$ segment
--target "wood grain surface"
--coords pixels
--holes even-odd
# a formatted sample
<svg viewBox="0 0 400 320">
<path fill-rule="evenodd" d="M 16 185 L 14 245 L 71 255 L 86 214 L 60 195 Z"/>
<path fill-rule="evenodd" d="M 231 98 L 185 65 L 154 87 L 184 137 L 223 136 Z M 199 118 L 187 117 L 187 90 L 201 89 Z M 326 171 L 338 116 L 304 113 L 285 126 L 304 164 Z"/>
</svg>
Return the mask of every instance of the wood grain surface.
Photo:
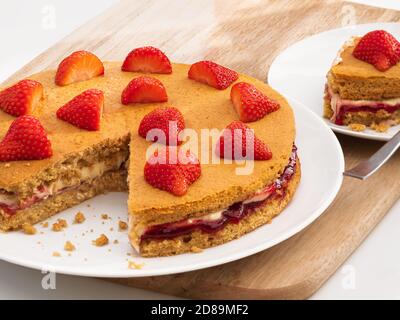
<svg viewBox="0 0 400 320">
<path fill-rule="evenodd" d="M 191 63 L 199 59 L 210 59 L 257 78 L 265 79 L 269 67 L 273 60 L 281 51 L 295 42 L 316 33 L 341 26 L 371 22 L 399 22 L 400 12 L 363 6 L 340 1 L 296 0 L 243 1 L 239 0 L 144 0 L 130 1 L 126 0 L 119 3 L 77 30 L 39 56 L 12 76 L 8 81 L 13 81 L 45 68 L 55 67 L 62 58 L 73 51 L 80 49 L 91 50 L 103 59 L 122 60 L 132 48 L 145 45 L 152 45 L 162 48 L 173 61 Z M 120 283 L 183 297 L 200 298 L 237 298 L 304 299 L 313 294 L 350 255 L 384 216 L 400 196 L 400 153 L 398 152 L 376 175 L 364 182 L 346 178 L 338 197 L 328 210 L 314 223 L 301 233 L 270 249 L 250 257 L 224 265 L 203 270 L 169 276 L 128 279 L 116 279 Z M 347 168 L 368 157 L 382 145 L 378 142 L 368 141 L 338 135 L 345 154 Z"/>
</svg>

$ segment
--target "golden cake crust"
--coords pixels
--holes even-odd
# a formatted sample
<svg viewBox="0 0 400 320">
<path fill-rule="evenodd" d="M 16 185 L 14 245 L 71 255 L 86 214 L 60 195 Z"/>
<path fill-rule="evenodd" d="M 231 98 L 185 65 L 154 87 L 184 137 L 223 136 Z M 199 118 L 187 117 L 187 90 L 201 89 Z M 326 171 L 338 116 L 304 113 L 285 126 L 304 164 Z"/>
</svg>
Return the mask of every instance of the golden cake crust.
<svg viewBox="0 0 400 320">
<path fill-rule="evenodd" d="M 358 59 L 353 56 L 354 49 L 360 38 L 356 38 L 353 44 L 346 46 L 340 54 L 339 62 L 332 67 L 328 76 L 328 82 L 334 92 L 339 94 L 342 99 L 355 100 L 379 100 L 390 99 L 400 97 L 400 63 L 392 67 L 388 70 L 384 72 L 377 70 L 373 65 Z"/>
</svg>

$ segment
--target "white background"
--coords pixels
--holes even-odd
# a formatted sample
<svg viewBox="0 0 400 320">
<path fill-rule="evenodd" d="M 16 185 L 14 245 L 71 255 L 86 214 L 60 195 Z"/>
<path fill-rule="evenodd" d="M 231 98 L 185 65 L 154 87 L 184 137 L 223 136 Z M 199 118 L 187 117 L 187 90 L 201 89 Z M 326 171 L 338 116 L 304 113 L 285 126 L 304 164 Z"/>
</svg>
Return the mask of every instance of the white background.
<svg viewBox="0 0 400 320">
<path fill-rule="evenodd" d="M 2 41 L 0 53 L 0 81 L 5 79 L 10 75 L 43 51 L 68 34 L 76 28 L 117 2 L 116 0 L 10 0 L 0 2 L 0 34 Z M 400 299 L 400 254 L 398 247 L 400 240 L 400 203 L 398 203 L 360 247 L 332 277 L 312 298 L 317 299 Z M 43 290 L 41 283 L 43 275 L 38 271 L 28 269 L 0 261 L 0 299 L 162 299 L 171 297 L 146 291 L 122 286 L 96 279 L 58 275 L 56 276 L 56 290 Z M 365 3 L 400 10 L 400 0 L 358 0 L 353 2 Z M 52 19 L 47 19 L 55 15 L 55 25 Z"/>
</svg>

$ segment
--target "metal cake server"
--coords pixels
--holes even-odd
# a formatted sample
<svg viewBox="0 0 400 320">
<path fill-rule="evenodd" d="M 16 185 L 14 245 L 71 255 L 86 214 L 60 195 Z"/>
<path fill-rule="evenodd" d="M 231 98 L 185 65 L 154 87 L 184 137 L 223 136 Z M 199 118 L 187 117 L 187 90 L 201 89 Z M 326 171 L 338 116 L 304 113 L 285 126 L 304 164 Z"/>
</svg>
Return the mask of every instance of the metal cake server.
<svg viewBox="0 0 400 320">
<path fill-rule="evenodd" d="M 400 130 L 396 135 L 385 144 L 373 155 L 367 160 L 360 163 L 355 167 L 351 169 L 344 172 L 344 175 L 364 180 L 366 179 L 376 172 L 379 168 L 383 166 L 396 151 L 400 146 Z"/>
</svg>

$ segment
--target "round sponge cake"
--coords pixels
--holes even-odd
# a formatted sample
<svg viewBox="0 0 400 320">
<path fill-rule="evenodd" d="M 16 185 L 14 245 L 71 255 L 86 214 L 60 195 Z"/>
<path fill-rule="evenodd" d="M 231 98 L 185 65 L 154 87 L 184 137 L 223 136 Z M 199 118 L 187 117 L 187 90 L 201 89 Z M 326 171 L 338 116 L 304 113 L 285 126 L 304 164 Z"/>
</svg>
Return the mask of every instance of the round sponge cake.
<svg viewBox="0 0 400 320">
<path fill-rule="evenodd" d="M 235 203 L 249 198 L 258 190 L 270 184 L 281 175 L 290 158 L 295 137 L 295 122 L 292 110 L 285 98 L 261 81 L 242 74 L 237 81 L 251 83 L 267 96 L 280 104 L 280 109 L 267 115 L 258 121 L 247 124 L 254 130 L 255 135 L 269 146 L 273 155 L 272 159 L 267 161 L 249 161 L 250 171 L 243 175 L 237 174 L 237 168 L 243 167 L 243 164 L 211 163 L 211 157 L 215 149 L 210 138 L 208 147 L 204 147 L 203 130 L 223 129 L 238 117 L 230 99 L 230 88 L 220 90 L 189 79 L 187 75 L 190 66 L 183 64 L 172 64 L 173 73 L 167 75 L 154 74 L 148 75 L 158 79 L 165 85 L 169 102 L 125 105 L 121 104 L 121 92 L 132 79 L 144 74 L 121 71 L 121 62 L 105 62 L 105 75 L 63 87 L 56 86 L 54 82 L 55 71 L 45 71 L 28 77 L 42 83 L 45 91 L 45 97 L 34 113 L 46 130 L 53 147 L 53 156 L 49 159 L 34 161 L 16 161 L 10 166 L 0 166 L 0 189 L 17 194 L 22 197 L 31 193 L 33 188 L 40 182 L 56 178 L 60 172 L 66 172 L 69 165 L 90 151 L 105 152 L 114 144 L 118 150 L 130 140 L 130 150 L 128 174 L 129 199 L 128 206 L 133 228 L 175 221 L 186 218 L 195 217 L 227 207 Z M 185 119 L 186 127 L 194 130 L 198 135 L 198 141 L 189 141 L 196 150 L 201 163 L 202 174 L 183 197 L 178 197 L 153 187 L 144 180 L 143 170 L 146 160 L 146 152 L 151 144 L 136 133 L 142 117 L 159 106 L 174 106 L 181 111 Z M 58 119 L 56 115 L 56 110 L 81 92 L 96 87 L 104 92 L 105 100 L 104 111 L 100 131 L 92 132 L 82 130 Z M 272 217 L 279 213 L 291 198 L 300 177 L 300 168 L 290 190 L 282 204 L 277 205 L 274 212 L 268 211 L 268 217 Z M 0 137 L 4 136 L 14 118 L 4 112 L 0 112 Z M 230 234 L 229 239 L 236 238 L 239 234 Z M 60 205 L 56 211 L 66 209 Z M 267 223 L 269 218 L 258 220 Z M 46 218 L 51 213 L 40 216 Z M 100 192 L 107 191 L 106 186 Z"/>
</svg>

